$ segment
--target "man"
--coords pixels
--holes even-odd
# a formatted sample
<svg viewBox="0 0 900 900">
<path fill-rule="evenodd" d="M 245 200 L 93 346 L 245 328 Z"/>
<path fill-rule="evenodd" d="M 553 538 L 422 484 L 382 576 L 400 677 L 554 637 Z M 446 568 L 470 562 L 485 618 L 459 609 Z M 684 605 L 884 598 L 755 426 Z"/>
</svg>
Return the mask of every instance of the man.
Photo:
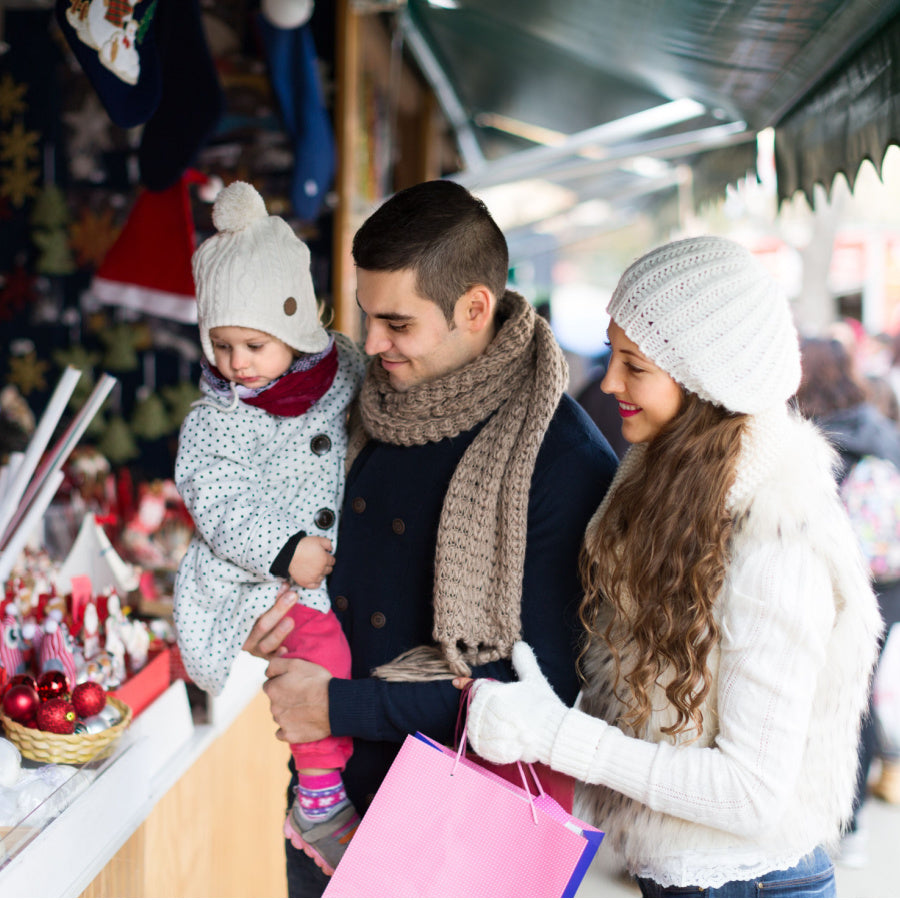
<svg viewBox="0 0 900 900">
<path fill-rule="evenodd" d="M 529 641 L 555 691 L 570 705 L 577 695 L 578 555 L 586 523 L 604 495 L 616 468 L 616 456 L 589 418 L 564 392 L 568 369 L 548 326 L 522 297 L 506 290 L 508 255 L 506 241 L 484 205 L 456 183 L 433 180 L 395 194 L 362 225 L 353 242 L 358 304 L 366 318 L 366 352 L 372 357 L 359 400 L 360 425 L 351 433 L 348 474 L 330 595 L 353 652 L 353 679 L 334 679 L 314 663 L 277 658 L 277 648 L 290 626 L 280 619 L 292 599 L 286 594 L 257 623 L 245 649 L 271 659 L 266 689 L 282 740 L 301 743 L 333 734 L 353 737 L 355 750 L 344 774 L 347 793 L 363 814 L 407 734 L 417 731 L 450 743 L 460 698 L 450 679 L 457 674 L 512 680 L 511 647 L 517 638 Z M 311 860 L 287 843 L 290 896 L 317 896 L 328 882 Z"/>
</svg>

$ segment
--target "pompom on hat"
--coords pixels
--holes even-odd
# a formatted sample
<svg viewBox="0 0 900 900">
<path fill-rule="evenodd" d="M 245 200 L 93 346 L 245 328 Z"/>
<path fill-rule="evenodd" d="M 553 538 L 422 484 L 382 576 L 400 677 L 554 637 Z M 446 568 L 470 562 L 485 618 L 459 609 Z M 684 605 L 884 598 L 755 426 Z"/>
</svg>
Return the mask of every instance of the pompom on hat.
<svg viewBox="0 0 900 900">
<path fill-rule="evenodd" d="M 268 215 L 263 199 L 252 185 L 237 180 L 222 190 L 215 201 L 212 216 L 217 233 L 203 242 L 192 257 L 192 268 L 196 291 L 201 345 L 208 360 L 216 364 L 209 331 L 217 327 L 245 327 L 270 334 L 301 353 L 319 353 L 328 345 L 329 337 L 319 320 L 317 304 L 311 276 L 309 250 L 282 218 Z"/>
<path fill-rule="evenodd" d="M 799 341 L 786 295 L 762 265 L 747 249 L 727 238 L 704 236 L 672 242 L 653 250 L 632 264 L 621 278 L 606 309 L 611 318 L 639 348 L 643 354 L 690 391 L 733 412 L 756 414 L 782 405 L 796 392 L 801 375 Z"/>
</svg>

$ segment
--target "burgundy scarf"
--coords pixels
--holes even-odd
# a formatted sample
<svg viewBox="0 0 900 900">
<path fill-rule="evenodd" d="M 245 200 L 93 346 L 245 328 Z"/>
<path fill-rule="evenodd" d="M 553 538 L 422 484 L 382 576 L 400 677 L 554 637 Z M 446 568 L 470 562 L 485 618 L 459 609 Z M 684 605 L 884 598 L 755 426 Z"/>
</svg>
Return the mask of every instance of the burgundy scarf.
<svg viewBox="0 0 900 900">
<path fill-rule="evenodd" d="M 263 388 L 244 395 L 238 394 L 243 403 L 262 409 L 271 414 L 281 417 L 295 417 L 305 414 L 316 401 L 326 393 L 332 384 L 338 368 L 338 354 L 336 345 L 332 342 L 330 349 L 321 355 L 321 359 L 310 367 L 308 357 L 299 359 L 286 373 Z M 203 360 L 202 365 L 204 376 L 215 392 L 221 396 L 232 396 L 236 387 L 226 380 L 216 367 Z"/>
</svg>

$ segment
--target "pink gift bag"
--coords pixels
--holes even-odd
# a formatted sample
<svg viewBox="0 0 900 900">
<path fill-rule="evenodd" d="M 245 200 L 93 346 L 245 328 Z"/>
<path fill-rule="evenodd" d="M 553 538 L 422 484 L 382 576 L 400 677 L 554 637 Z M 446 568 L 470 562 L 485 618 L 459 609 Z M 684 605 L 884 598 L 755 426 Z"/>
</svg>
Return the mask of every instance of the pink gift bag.
<svg viewBox="0 0 900 900">
<path fill-rule="evenodd" d="M 532 768 L 536 792 L 510 782 L 461 755 L 464 743 L 455 752 L 419 734 L 407 737 L 323 894 L 327 897 L 573 897 L 602 840 L 603 833 L 574 818 L 543 790 Z M 525 783 L 524 767 L 517 767 Z"/>
</svg>

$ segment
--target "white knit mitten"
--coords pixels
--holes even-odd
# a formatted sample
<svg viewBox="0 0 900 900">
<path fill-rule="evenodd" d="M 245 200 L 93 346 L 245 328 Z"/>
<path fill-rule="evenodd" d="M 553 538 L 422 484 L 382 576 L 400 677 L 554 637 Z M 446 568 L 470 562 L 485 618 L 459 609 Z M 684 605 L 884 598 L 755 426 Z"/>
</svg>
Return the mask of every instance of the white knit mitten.
<svg viewBox="0 0 900 900">
<path fill-rule="evenodd" d="M 555 693 L 541 672 L 531 647 L 522 641 L 513 646 L 512 661 L 520 681 L 505 683 L 479 679 L 474 686 L 468 717 L 468 739 L 475 752 L 494 763 L 510 763 L 515 761 L 548 763 L 556 734 L 568 709 Z"/>
</svg>

